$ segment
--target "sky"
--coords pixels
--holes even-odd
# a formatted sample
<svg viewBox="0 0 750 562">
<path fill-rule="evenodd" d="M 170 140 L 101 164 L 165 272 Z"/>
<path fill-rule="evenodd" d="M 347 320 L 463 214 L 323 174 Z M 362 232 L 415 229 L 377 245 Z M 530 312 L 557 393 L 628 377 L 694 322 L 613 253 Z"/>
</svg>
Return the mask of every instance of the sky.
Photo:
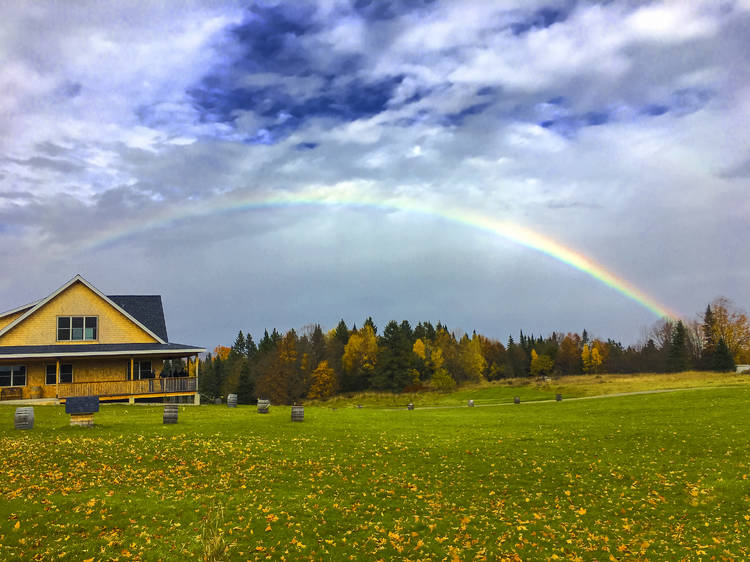
<svg viewBox="0 0 750 562">
<path fill-rule="evenodd" d="M 750 0 L 659 2 L 333 0 L 266 2 L 15 2 L 0 7 L 0 253 L 5 270 L 0 279 L 1 311 L 45 297 L 79 273 L 105 294 L 162 294 L 170 341 L 207 347 L 231 344 L 240 329 L 258 339 L 265 329 L 304 331 L 313 322 L 331 329 L 343 318 L 350 326 L 372 316 L 380 328 L 390 319 L 441 322 L 458 333 L 476 331 L 505 342 L 510 334 L 578 331 L 635 344 L 664 310 L 691 321 L 719 294 L 747 310 L 750 299 Z"/>
</svg>

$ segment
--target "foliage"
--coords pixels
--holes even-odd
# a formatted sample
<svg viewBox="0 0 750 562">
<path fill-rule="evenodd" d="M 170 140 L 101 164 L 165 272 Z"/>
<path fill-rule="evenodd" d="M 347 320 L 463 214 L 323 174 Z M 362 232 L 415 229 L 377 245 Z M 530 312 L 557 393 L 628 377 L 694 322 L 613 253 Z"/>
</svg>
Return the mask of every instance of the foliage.
<svg viewBox="0 0 750 562">
<path fill-rule="evenodd" d="M 544 354 L 538 355 L 535 350 L 532 350 L 530 367 L 532 376 L 536 376 L 536 377 L 548 375 L 551 373 L 554 366 L 552 359 L 548 356 Z"/>
<path fill-rule="evenodd" d="M 336 390 L 336 379 L 335 372 L 328 365 L 327 361 L 323 359 L 318 365 L 313 372 L 311 378 L 311 384 L 308 397 L 312 399 L 325 399 L 335 394 Z"/>
</svg>

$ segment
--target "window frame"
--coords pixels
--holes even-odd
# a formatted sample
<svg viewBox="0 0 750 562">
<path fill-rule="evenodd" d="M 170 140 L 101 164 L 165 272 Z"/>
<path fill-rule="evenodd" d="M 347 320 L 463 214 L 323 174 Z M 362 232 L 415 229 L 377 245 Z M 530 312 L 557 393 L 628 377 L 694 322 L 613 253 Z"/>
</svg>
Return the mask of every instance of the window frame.
<svg viewBox="0 0 750 562">
<path fill-rule="evenodd" d="M 73 364 L 70 363 L 66 364 L 60 363 L 59 382 L 61 384 L 66 384 L 73 383 L 74 373 Z M 70 373 L 69 374 L 70 380 L 63 380 L 63 376 L 67 374 L 63 372 L 69 370 L 65 368 L 69 368 Z"/>
<path fill-rule="evenodd" d="M 56 325 L 56 341 L 61 342 L 83 342 L 98 341 L 99 329 L 98 315 L 70 315 L 68 316 L 57 316 Z M 81 338 L 75 338 L 73 332 L 80 329 Z M 73 327 L 74 321 L 80 319 L 81 327 Z M 93 330 L 93 337 L 87 338 L 87 330 Z M 61 331 L 66 331 L 68 338 L 61 337 Z M 88 326 L 91 322 L 89 321 L 93 321 L 94 326 Z M 67 325 L 61 327 L 61 321 Z"/>
<path fill-rule="evenodd" d="M 10 385 L 0 385 L 1 387 L 5 388 L 20 387 L 24 387 L 28 385 L 28 372 L 27 367 L 24 363 L 24 365 L 0 365 L 0 369 L 10 369 Z M 15 378 L 20 374 L 18 371 L 22 372 L 24 381 L 23 384 L 19 384 L 15 383 Z"/>
<path fill-rule="evenodd" d="M 132 363 L 133 368 L 131 373 L 131 363 L 129 360 L 127 364 L 126 380 L 143 380 L 142 373 L 149 373 L 151 376 L 145 378 L 155 378 L 155 374 L 153 371 L 153 361 L 150 359 L 146 360 L 133 360 Z M 149 367 L 149 369 L 145 371 L 142 368 L 142 364 L 147 363 Z M 137 372 L 138 378 L 134 378 Z"/>
<path fill-rule="evenodd" d="M 54 362 L 53 364 L 46 364 L 45 371 L 45 385 L 55 385 L 57 382 L 57 366 Z M 54 369 L 53 375 L 54 379 L 53 382 L 49 382 L 50 368 Z"/>
</svg>

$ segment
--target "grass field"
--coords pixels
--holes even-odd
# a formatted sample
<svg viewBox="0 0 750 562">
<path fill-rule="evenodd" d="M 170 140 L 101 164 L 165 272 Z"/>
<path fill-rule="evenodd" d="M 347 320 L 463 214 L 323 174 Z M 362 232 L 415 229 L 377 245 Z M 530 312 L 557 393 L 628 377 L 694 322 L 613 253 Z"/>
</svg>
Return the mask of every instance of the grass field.
<svg viewBox="0 0 750 562">
<path fill-rule="evenodd" d="M 252 407 L 181 406 L 178 425 L 162 426 L 161 407 L 120 405 L 102 406 L 93 429 L 70 427 L 62 407 L 36 407 L 36 428 L 30 431 L 13 430 L 13 407 L 0 406 L 0 559 L 173 559 L 177 557 L 220 559 L 274 558 L 379 559 L 555 559 L 746 559 L 750 557 L 750 413 L 750 385 L 658 394 L 471 408 L 401 409 L 307 406 L 303 423 L 291 423 L 289 407 L 272 407 L 270 415 L 259 415 Z M 524 390 L 511 387 L 507 396 L 493 387 L 472 390 L 479 403 L 515 395 Z M 465 401 L 464 390 L 442 401 Z"/>
</svg>

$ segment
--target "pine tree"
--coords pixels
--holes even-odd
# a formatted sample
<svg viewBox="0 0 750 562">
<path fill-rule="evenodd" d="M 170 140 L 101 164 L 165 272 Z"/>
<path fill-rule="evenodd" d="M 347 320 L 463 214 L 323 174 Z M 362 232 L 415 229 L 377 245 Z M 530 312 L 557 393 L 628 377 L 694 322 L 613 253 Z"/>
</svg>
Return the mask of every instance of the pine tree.
<svg viewBox="0 0 750 562">
<path fill-rule="evenodd" d="M 701 353 L 701 366 L 706 369 L 714 369 L 714 360 L 713 356 L 716 351 L 716 347 L 717 343 L 714 338 L 714 319 L 710 304 L 707 307 L 703 317 L 703 321 L 701 328 L 703 339 Z"/>
<path fill-rule="evenodd" d="M 241 367 L 239 379 L 237 387 L 237 393 L 238 403 L 243 404 L 251 404 L 254 398 L 254 384 L 252 378 L 251 368 L 246 360 Z"/>
<path fill-rule="evenodd" d="M 384 390 L 400 391 L 414 382 L 415 368 L 413 359 L 412 344 L 403 324 L 401 326 L 394 321 L 390 321 L 386 326 L 378 344 L 378 363 L 373 373 L 372 382 L 373 388 Z"/>
<path fill-rule="evenodd" d="M 712 369 L 716 371 L 727 372 L 735 370 L 735 361 L 730 351 L 723 338 L 720 338 L 712 355 Z"/>
<path fill-rule="evenodd" d="M 244 335 L 242 331 L 240 330 L 231 349 L 233 357 L 245 357 L 247 354 L 247 343 Z"/>
<path fill-rule="evenodd" d="M 673 329 L 672 336 L 669 346 L 668 359 L 668 368 L 670 372 L 679 372 L 687 370 L 690 368 L 689 352 L 687 346 L 687 336 L 684 325 L 680 319 Z"/>
<path fill-rule="evenodd" d="M 258 349 L 253 339 L 252 335 L 248 331 L 246 338 L 246 352 L 247 360 L 251 362 L 255 360 L 258 352 Z"/>
</svg>

